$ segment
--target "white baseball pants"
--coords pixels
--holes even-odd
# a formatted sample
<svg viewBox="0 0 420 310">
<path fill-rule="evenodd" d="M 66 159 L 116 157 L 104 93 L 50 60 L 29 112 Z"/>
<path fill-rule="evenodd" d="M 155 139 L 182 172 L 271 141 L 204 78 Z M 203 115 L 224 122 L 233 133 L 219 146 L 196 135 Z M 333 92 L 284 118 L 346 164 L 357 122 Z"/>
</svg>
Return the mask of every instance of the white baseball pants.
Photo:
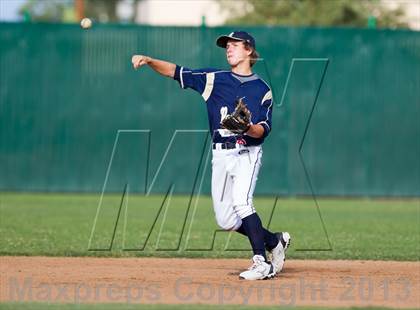
<svg viewBox="0 0 420 310">
<path fill-rule="evenodd" d="M 242 224 L 242 219 L 256 212 L 253 203 L 253 195 L 257 179 L 261 164 L 262 150 L 261 146 L 249 146 L 237 145 L 237 148 L 228 150 L 224 149 L 213 149 L 212 170 L 212 194 L 213 206 L 217 223 L 223 230 L 237 230 Z"/>
</svg>

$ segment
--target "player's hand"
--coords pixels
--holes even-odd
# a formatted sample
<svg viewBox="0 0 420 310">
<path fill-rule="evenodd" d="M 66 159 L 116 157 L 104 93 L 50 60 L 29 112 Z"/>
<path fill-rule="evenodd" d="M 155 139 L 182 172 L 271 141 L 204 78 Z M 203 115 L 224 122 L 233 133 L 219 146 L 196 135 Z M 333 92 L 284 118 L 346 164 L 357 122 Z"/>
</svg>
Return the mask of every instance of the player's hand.
<svg viewBox="0 0 420 310">
<path fill-rule="evenodd" d="M 151 59 L 150 57 L 143 55 L 136 55 L 132 56 L 132 62 L 134 69 L 138 69 L 140 67 L 149 63 Z"/>
</svg>

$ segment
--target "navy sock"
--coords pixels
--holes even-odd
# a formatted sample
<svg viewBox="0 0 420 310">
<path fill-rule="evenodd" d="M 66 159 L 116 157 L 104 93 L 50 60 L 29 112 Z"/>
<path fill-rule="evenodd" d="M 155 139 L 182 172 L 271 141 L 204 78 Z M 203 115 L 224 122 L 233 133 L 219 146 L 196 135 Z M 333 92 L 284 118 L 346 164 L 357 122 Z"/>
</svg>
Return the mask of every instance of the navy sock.
<svg viewBox="0 0 420 310">
<path fill-rule="evenodd" d="M 262 225 L 261 221 L 257 213 L 254 213 L 242 219 L 242 225 L 237 231 L 248 236 L 254 255 L 259 255 L 263 256 L 266 261 L 267 261 L 265 250 L 264 229 Z"/>
<path fill-rule="evenodd" d="M 276 247 L 279 241 L 279 238 L 273 233 L 265 229 L 264 230 L 264 234 L 265 246 L 268 251 L 270 251 Z"/>
<path fill-rule="evenodd" d="M 263 227 L 264 237 L 264 241 L 266 250 L 270 251 L 275 247 L 276 247 L 279 241 L 276 235 Z M 237 232 L 245 236 L 247 236 L 247 234 L 242 224 L 237 230 Z"/>
<path fill-rule="evenodd" d="M 247 236 L 247 235 L 244 228 L 243 229 L 243 225 L 241 225 L 236 231 L 241 234 L 245 236 Z"/>
</svg>

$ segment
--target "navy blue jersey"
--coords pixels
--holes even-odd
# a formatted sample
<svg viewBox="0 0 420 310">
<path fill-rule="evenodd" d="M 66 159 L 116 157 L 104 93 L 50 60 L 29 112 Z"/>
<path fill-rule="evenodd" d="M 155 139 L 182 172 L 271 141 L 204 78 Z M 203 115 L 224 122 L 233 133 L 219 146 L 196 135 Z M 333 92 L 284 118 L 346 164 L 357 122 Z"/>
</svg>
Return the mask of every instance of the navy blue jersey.
<svg viewBox="0 0 420 310">
<path fill-rule="evenodd" d="M 272 94 L 268 85 L 256 74 L 245 76 L 239 75 L 232 72 L 214 69 L 204 69 L 192 70 L 184 67 L 176 66 L 174 79 L 178 81 L 180 85 L 183 89 L 190 88 L 200 93 L 206 103 L 210 130 L 214 143 L 225 142 L 236 142 L 240 139 L 246 142 L 246 145 L 258 145 L 262 144 L 265 138 L 269 133 L 271 129 L 272 101 Z M 221 128 L 220 123 L 223 118 L 234 111 L 237 99 L 242 98 L 252 114 L 251 124 L 258 124 L 262 125 L 264 129 L 264 135 L 260 138 L 253 138 L 245 134 L 243 135 L 234 134 L 227 130 Z"/>
</svg>

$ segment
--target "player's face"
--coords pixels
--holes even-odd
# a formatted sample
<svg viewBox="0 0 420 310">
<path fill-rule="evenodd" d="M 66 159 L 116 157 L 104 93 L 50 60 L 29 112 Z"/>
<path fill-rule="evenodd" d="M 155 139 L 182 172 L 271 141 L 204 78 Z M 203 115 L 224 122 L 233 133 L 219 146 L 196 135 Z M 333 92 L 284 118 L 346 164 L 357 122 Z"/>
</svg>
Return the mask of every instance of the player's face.
<svg viewBox="0 0 420 310">
<path fill-rule="evenodd" d="M 251 52 L 245 48 L 244 43 L 240 41 L 231 40 L 227 42 L 226 49 L 226 54 L 227 60 L 230 66 L 234 67 L 245 61 L 248 61 L 249 56 Z"/>
</svg>

